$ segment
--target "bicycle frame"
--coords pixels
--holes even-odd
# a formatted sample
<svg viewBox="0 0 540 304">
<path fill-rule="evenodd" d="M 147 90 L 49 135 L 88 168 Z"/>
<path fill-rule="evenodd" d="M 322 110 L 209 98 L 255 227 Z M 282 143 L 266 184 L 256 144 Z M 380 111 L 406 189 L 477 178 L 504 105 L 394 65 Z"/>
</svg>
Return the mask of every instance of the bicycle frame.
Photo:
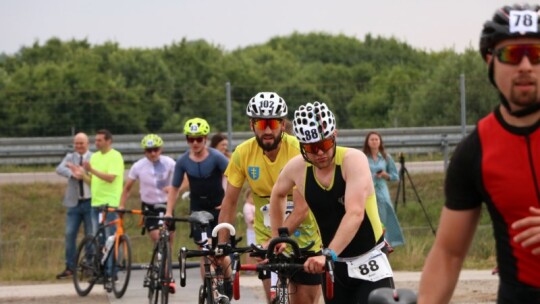
<svg viewBox="0 0 540 304">
<path fill-rule="evenodd" d="M 107 292 L 113 291 L 117 298 L 122 297 L 126 290 L 129 282 L 131 267 L 131 248 L 128 236 L 125 233 L 123 226 L 124 222 L 122 217 L 123 213 L 141 214 L 141 210 L 119 210 L 102 205 L 99 209 L 98 227 L 94 235 L 87 235 L 79 244 L 76 257 L 77 265 L 73 278 L 74 285 L 77 292 L 80 296 L 86 296 L 91 290 L 96 282 L 102 278 Z M 107 235 L 106 228 L 115 225 L 117 229 L 115 233 L 113 247 L 106 249 L 106 253 L 102 251 L 106 243 Z M 106 216 L 108 212 L 114 212 L 119 213 L 119 218 L 107 222 Z M 107 265 L 108 261 L 112 257 L 112 266 Z M 123 279 L 118 279 L 121 274 L 125 274 Z M 110 266 L 110 275 L 106 272 Z M 121 249 L 123 254 L 120 254 Z"/>
<path fill-rule="evenodd" d="M 114 251 L 115 257 L 118 257 L 120 238 L 125 235 L 123 215 L 125 213 L 141 215 L 143 214 L 142 210 L 135 210 L 137 209 L 129 210 L 121 210 L 113 208 L 107 208 L 107 211 L 101 211 L 102 223 L 105 227 L 109 226 L 116 225 L 116 229 L 114 247 Z M 118 218 L 107 223 L 105 223 L 106 217 L 107 212 L 115 212 L 119 214 Z"/>
<path fill-rule="evenodd" d="M 148 298 L 150 303 L 157 303 L 161 293 L 161 304 L 168 303 L 169 289 L 169 285 L 172 281 L 172 268 L 170 242 L 170 233 L 166 222 L 174 221 L 175 222 L 187 222 L 188 218 L 180 218 L 164 217 L 161 211 L 158 216 L 145 216 L 145 219 L 157 219 L 160 226 L 159 230 L 159 239 L 154 245 L 151 259 L 145 279 L 143 287 L 148 287 L 149 289 Z M 156 270 L 155 258 L 161 254 L 161 261 L 158 257 L 157 268 Z"/>
<path fill-rule="evenodd" d="M 213 260 L 214 257 L 225 256 L 230 253 L 231 248 L 227 245 L 218 245 L 217 234 L 221 229 L 228 229 L 232 239 L 231 243 L 235 245 L 235 235 L 236 231 L 232 225 L 225 223 L 218 224 L 212 231 L 212 241 L 211 246 L 208 242 L 208 237 L 206 233 L 206 228 L 210 221 L 199 214 L 195 216 L 190 216 L 190 222 L 200 225 L 202 233 L 201 236 L 201 242 L 196 243 L 203 248 L 200 250 L 189 250 L 185 247 L 182 247 L 179 253 L 181 278 L 180 286 L 185 287 L 185 269 L 186 259 L 192 257 L 203 257 L 204 265 L 204 280 L 199 292 L 199 303 L 206 302 L 207 304 L 224 303 L 230 303 L 230 299 L 226 294 L 224 283 L 224 268 Z M 211 269 L 213 265 L 214 270 Z"/>
<path fill-rule="evenodd" d="M 298 271 L 304 271 L 303 263 L 299 262 L 304 258 L 315 255 L 315 253 L 308 251 L 313 245 L 312 243 L 304 248 L 300 248 L 295 240 L 289 237 L 288 228 L 279 228 L 280 236 L 275 238 L 271 239 L 267 249 L 263 249 L 253 244 L 251 246 L 253 250 L 250 255 L 268 259 L 268 264 L 256 264 L 240 265 L 239 260 L 235 263 L 237 270 L 262 271 L 269 271 L 277 273 L 279 283 L 275 303 L 280 303 L 284 304 L 289 302 L 288 284 L 291 277 Z M 333 284 L 334 280 L 333 263 L 331 256 L 326 256 L 326 296 L 329 300 L 333 298 Z M 287 243 L 292 250 L 291 256 L 286 256 L 282 254 L 277 255 L 274 248 L 280 243 Z"/>
</svg>

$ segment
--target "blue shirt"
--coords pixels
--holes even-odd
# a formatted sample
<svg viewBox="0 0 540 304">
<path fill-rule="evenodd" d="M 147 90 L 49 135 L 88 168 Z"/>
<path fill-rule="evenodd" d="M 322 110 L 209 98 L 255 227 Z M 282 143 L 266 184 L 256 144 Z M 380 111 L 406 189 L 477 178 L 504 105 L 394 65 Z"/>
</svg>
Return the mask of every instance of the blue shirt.
<svg viewBox="0 0 540 304">
<path fill-rule="evenodd" d="M 191 211 L 206 210 L 211 210 L 221 204 L 224 194 L 222 182 L 223 176 L 228 164 L 228 159 L 219 151 L 213 148 L 208 148 L 209 155 L 202 162 L 196 162 L 189 158 L 190 149 L 181 155 L 176 162 L 172 184 L 175 188 L 179 188 L 183 181 L 184 175 L 186 173 L 190 184 L 190 201 Z"/>
</svg>

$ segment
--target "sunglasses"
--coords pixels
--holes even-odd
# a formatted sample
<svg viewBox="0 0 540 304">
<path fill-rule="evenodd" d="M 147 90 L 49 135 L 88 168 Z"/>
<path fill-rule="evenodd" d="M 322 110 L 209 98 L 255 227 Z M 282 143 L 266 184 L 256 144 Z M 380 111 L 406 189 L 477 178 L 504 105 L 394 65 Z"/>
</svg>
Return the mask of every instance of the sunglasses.
<svg viewBox="0 0 540 304">
<path fill-rule="evenodd" d="M 188 143 L 195 143 L 193 142 L 201 143 L 204 139 L 204 137 L 186 137 Z"/>
<path fill-rule="evenodd" d="M 154 148 L 146 148 L 145 151 L 146 152 L 150 153 L 157 152 L 161 149 L 157 147 Z"/>
<path fill-rule="evenodd" d="M 326 152 L 335 146 L 335 139 L 334 137 L 330 137 L 328 138 L 323 140 L 315 143 L 303 144 L 302 145 L 303 149 L 308 153 L 313 154 L 317 154 L 319 151 Z"/>
<path fill-rule="evenodd" d="M 495 51 L 495 55 L 500 62 L 513 65 L 517 65 L 520 64 L 524 56 L 528 56 L 527 57 L 532 65 L 540 64 L 540 44 L 522 44 L 518 45 L 511 45 L 500 48 Z"/>
<path fill-rule="evenodd" d="M 261 119 L 257 120 L 254 120 L 253 124 L 255 129 L 262 130 L 266 130 L 267 126 L 268 127 L 273 130 L 278 128 L 279 127 L 280 127 L 282 120 L 280 119 Z"/>
</svg>

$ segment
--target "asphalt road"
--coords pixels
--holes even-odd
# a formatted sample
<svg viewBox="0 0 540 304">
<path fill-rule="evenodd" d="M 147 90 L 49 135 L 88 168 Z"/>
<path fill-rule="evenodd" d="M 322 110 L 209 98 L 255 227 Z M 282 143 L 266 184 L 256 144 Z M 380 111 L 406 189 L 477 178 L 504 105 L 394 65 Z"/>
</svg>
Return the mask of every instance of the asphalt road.
<svg viewBox="0 0 540 304">
<path fill-rule="evenodd" d="M 78 297 L 70 280 L 55 284 L 45 284 L 0 286 L 0 303 L 35 304 L 66 304 L 70 303 L 87 304 L 114 303 L 148 303 L 146 296 L 147 290 L 142 287 L 142 282 L 144 271 L 138 270 L 134 272 L 127 291 L 123 298 L 117 300 L 113 294 L 107 294 L 101 285 L 96 285 L 87 297 Z M 498 284 L 498 276 L 491 275 L 491 270 L 461 270 L 460 278 L 451 303 L 457 304 L 486 303 L 494 303 Z M 170 303 L 197 303 L 197 293 L 201 281 L 199 276 L 198 269 L 188 269 L 188 276 L 186 288 L 177 287 L 177 293 L 170 296 Z M 241 299 L 232 303 L 247 303 L 251 304 L 264 303 L 263 293 L 260 281 L 254 276 L 242 276 L 240 281 L 241 289 Z M 421 272 L 399 272 L 394 272 L 394 280 L 397 288 L 406 288 L 417 291 Z"/>
<path fill-rule="evenodd" d="M 102 285 L 95 285 L 90 293 L 85 297 L 79 297 L 76 293 L 72 281 L 69 279 L 57 284 L 45 284 L 0 286 L 0 303 L 35 304 L 47 304 L 82 303 L 86 304 L 111 303 L 130 303 L 128 304 L 148 303 L 147 295 L 148 289 L 143 287 L 144 270 L 133 270 L 127 291 L 121 299 L 116 299 L 113 293 L 106 293 Z M 187 278 L 185 287 L 180 287 L 177 280 L 177 284 L 176 294 L 171 294 L 169 298 L 169 303 L 198 303 L 198 294 L 199 288 L 202 282 L 200 276 L 198 268 L 192 268 L 187 270 Z M 240 300 L 234 302 L 241 303 L 261 303 L 265 302 L 263 293 L 260 281 L 254 276 L 247 276 L 243 275 L 241 278 Z M 179 274 L 176 268 L 174 277 L 178 280 Z"/>
<path fill-rule="evenodd" d="M 54 172 L 31 172 L 27 173 L 0 173 L 0 184 L 21 183 L 33 183 L 37 182 L 58 183 L 65 183 L 66 181 L 65 177 L 60 176 Z M 426 161 L 424 162 L 406 162 L 405 165 L 409 173 L 432 172 L 440 172 L 444 171 L 444 161 Z M 400 164 L 397 164 L 399 171 Z"/>
</svg>

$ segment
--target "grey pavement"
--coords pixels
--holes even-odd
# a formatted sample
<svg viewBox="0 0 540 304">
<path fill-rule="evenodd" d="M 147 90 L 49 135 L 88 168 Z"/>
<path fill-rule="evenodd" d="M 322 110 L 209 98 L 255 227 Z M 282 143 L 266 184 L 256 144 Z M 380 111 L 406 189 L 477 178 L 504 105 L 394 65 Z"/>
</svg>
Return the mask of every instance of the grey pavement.
<svg viewBox="0 0 540 304">
<path fill-rule="evenodd" d="M 30 303 L 34 303 L 31 299 L 41 299 L 36 302 L 43 302 L 46 298 L 61 299 L 63 297 L 73 299 L 71 300 L 78 303 L 77 299 L 83 300 L 84 298 L 72 297 L 77 295 L 71 279 L 55 284 L 41 284 L 0 286 L 0 303 L 10 302 L 17 303 L 26 301 Z M 102 285 L 95 285 L 87 297 L 93 296 L 96 300 L 93 303 L 148 303 L 147 294 L 148 289 L 143 287 L 143 278 L 145 274 L 145 270 L 133 270 L 127 291 L 121 299 L 116 299 L 113 293 L 106 293 Z M 180 287 L 178 280 L 176 283 L 177 286 L 175 294 L 171 294 L 169 298 L 170 303 L 198 303 L 198 291 L 202 282 L 200 276 L 198 268 L 192 268 L 187 270 L 187 278 L 185 287 Z M 260 281 L 254 276 L 241 276 L 241 288 L 240 293 L 241 297 L 239 303 L 262 303 L 264 295 L 262 290 Z M 175 277 L 178 277 L 178 270 L 176 270 Z"/>
<path fill-rule="evenodd" d="M 33 183 L 37 182 L 56 183 L 65 183 L 66 181 L 65 177 L 60 176 L 54 172 L 29 172 L 25 173 L 0 173 L 0 184 L 19 183 Z M 425 161 L 423 162 L 406 162 L 405 165 L 409 173 L 419 173 L 421 172 L 425 173 L 430 172 L 440 172 L 444 171 L 444 161 Z M 399 162 L 396 166 L 400 167 Z M 126 177 L 128 171 L 126 169 Z"/>
<path fill-rule="evenodd" d="M 17 303 L 20 300 L 31 298 L 38 298 L 42 300 L 46 298 L 67 296 L 71 297 L 76 294 L 73 285 L 70 281 L 63 281 L 62 283 L 52 284 L 43 284 L 21 285 L 0 286 L 0 303 L 9 302 Z M 149 303 L 146 297 L 147 289 L 142 287 L 142 279 L 144 275 L 144 271 L 137 270 L 132 272 L 133 276 L 124 297 L 120 299 L 116 299 L 113 294 L 107 294 L 101 285 L 96 285 L 89 295 L 103 295 L 102 299 L 107 299 L 106 303 Z M 179 287 L 177 281 L 177 293 L 170 296 L 170 303 L 196 303 L 198 289 L 201 283 L 197 268 L 188 269 L 188 278 L 186 288 Z M 254 276 L 250 276 L 242 275 L 240 281 L 241 288 L 240 293 L 241 297 L 237 303 L 262 303 L 264 297 L 260 281 Z M 474 281 L 488 281 L 493 282 L 498 281 L 498 276 L 491 275 L 491 270 L 462 270 L 460 276 L 459 282 Z M 421 272 L 407 272 L 399 271 L 394 273 L 394 279 L 397 287 L 404 286 L 408 286 L 404 283 L 419 283 Z"/>
</svg>

